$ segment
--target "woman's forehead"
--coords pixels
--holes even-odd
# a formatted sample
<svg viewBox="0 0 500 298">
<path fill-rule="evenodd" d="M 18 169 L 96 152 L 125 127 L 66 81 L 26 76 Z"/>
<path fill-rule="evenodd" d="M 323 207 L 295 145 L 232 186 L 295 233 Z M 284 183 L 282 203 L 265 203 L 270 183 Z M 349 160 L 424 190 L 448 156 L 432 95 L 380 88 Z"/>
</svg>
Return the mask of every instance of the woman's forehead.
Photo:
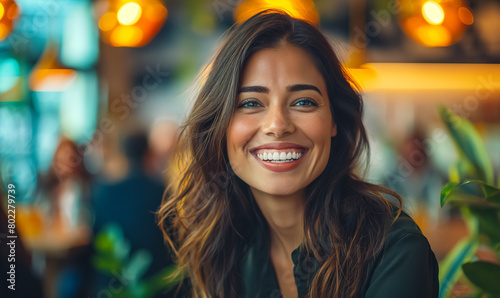
<svg viewBox="0 0 500 298">
<path fill-rule="evenodd" d="M 241 81 L 241 87 L 249 84 L 263 86 L 269 85 L 274 86 L 300 84 L 306 84 L 319 85 L 318 88 L 326 90 L 326 86 L 323 78 L 310 56 L 306 51 L 299 47 L 291 45 L 283 45 L 276 48 L 268 48 L 257 51 L 249 58 L 243 70 Z"/>
</svg>

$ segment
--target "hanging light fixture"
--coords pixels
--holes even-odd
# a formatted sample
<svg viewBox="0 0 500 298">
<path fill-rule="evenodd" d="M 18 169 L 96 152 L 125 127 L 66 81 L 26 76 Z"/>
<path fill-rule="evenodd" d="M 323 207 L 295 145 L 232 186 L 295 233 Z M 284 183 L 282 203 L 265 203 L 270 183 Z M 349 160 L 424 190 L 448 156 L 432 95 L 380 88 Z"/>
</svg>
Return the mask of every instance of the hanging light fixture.
<svg viewBox="0 0 500 298">
<path fill-rule="evenodd" d="M 473 23 L 473 15 L 462 0 L 421 0 L 417 1 L 411 0 L 400 0 L 402 10 L 399 16 L 399 22 L 404 32 L 413 39 L 425 46 L 432 47 L 442 47 L 451 45 L 459 41 L 468 26 Z"/>
<path fill-rule="evenodd" d="M 0 41 L 4 39 L 9 35 L 12 30 L 16 20 L 19 15 L 19 7 L 14 0 L 0 0 Z"/>
<path fill-rule="evenodd" d="M 101 31 L 101 36 L 104 41 L 109 44 L 116 47 L 138 47 L 143 46 L 150 42 L 160 29 L 164 22 L 167 16 L 167 10 L 159 0 L 106 0 L 105 6 L 106 6 L 105 12 L 100 15 L 99 22 L 99 27 Z"/>
<path fill-rule="evenodd" d="M 234 18 L 238 23 L 242 23 L 254 15 L 266 9 L 276 9 L 281 10 L 287 13 L 292 17 L 303 20 L 311 24 L 317 24 L 319 21 L 319 16 L 317 12 L 313 0 L 244 0 L 234 9 Z"/>
</svg>

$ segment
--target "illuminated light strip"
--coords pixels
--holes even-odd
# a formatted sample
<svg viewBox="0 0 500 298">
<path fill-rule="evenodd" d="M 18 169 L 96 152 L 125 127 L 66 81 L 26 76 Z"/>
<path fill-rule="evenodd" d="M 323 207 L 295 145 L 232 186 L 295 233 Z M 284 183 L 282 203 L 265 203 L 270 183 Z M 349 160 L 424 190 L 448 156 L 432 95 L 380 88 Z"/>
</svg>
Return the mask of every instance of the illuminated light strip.
<svg viewBox="0 0 500 298">
<path fill-rule="evenodd" d="M 481 78 L 486 81 L 492 80 L 494 83 L 488 85 L 495 91 L 500 91 L 500 65 L 496 64 L 454 64 L 432 63 L 370 63 L 362 65 L 360 68 L 348 68 L 348 70 L 357 83 L 358 82 L 364 92 L 379 91 L 402 90 L 475 90 L 480 82 Z"/>
</svg>

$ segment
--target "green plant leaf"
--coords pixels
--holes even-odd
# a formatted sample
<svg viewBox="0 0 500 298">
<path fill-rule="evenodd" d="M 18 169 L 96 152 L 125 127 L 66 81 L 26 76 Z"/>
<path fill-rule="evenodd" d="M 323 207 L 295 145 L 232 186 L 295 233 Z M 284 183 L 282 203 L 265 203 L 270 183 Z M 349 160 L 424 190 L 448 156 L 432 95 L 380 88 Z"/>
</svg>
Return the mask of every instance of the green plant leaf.
<svg viewBox="0 0 500 298">
<path fill-rule="evenodd" d="M 470 208 L 471 213 L 477 218 L 478 222 L 479 233 L 486 235 L 489 238 L 491 246 L 493 247 L 497 244 L 500 244 L 500 211 L 495 209 L 474 208 Z"/>
<path fill-rule="evenodd" d="M 441 207 L 443 207 L 449 197 L 451 193 L 455 188 L 458 184 L 459 183 L 451 182 L 447 182 L 442 188 L 440 197 Z"/>
<path fill-rule="evenodd" d="M 494 175 L 492 165 L 482 140 L 479 134 L 470 121 L 453 113 L 441 105 L 440 110 L 441 116 L 451 135 L 458 149 L 463 155 L 472 165 L 474 168 L 476 178 L 483 180 L 489 184 L 493 184 Z"/>
<path fill-rule="evenodd" d="M 95 268 L 101 272 L 108 275 L 111 275 L 110 271 L 111 272 L 115 271 L 117 272 L 121 271 L 123 267 L 123 265 L 120 260 L 118 260 L 113 258 L 105 257 L 98 255 L 92 257 L 92 263 Z"/>
<path fill-rule="evenodd" d="M 127 285 L 119 292 L 119 297 L 124 298 L 140 297 L 145 298 L 152 297 L 162 290 L 168 290 L 177 284 L 184 276 L 183 274 L 175 275 L 171 273 L 178 271 L 176 265 L 169 266 L 155 275 L 144 280 L 142 278 L 149 268 L 153 260 L 151 253 L 145 249 L 141 249 L 136 251 L 129 257 L 131 249 L 130 244 L 126 239 L 120 226 L 113 224 L 109 224 L 96 234 L 94 244 L 96 252 L 92 257 L 92 263 L 97 270 L 104 274 L 114 277 L 117 272 L 121 272 L 121 277 L 127 279 Z"/>
<path fill-rule="evenodd" d="M 120 226 L 114 223 L 112 223 L 105 226 L 97 233 L 95 238 L 94 245 L 98 254 L 102 255 L 106 255 L 107 257 L 114 258 L 121 260 L 125 260 L 128 256 L 130 252 L 131 247 L 129 242 L 125 238 L 122 230 Z"/>
<path fill-rule="evenodd" d="M 471 296 L 470 298 L 484 298 L 485 293 L 486 294 L 482 289 L 476 288 L 474 292 Z"/>
<path fill-rule="evenodd" d="M 442 207 L 447 202 L 453 201 L 462 205 L 500 208 L 500 189 L 487 184 L 483 181 L 477 180 L 466 180 L 459 183 L 449 182 L 442 187 L 440 201 Z"/>
<path fill-rule="evenodd" d="M 183 271 L 179 271 L 178 267 L 174 264 L 167 267 L 163 270 L 151 277 L 146 280 L 143 284 L 147 291 L 146 293 L 149 295 L 153 295 L 161 291 L 167 291 L 171 289 L 176 285 L 185 277 L 187 273 Z"/>
<path fill-rule="evenodd" d="M 500 265 L 489 262 L 483 261 L 476 261 L 463 264 L 462 268 L 465 275 L 473 284 L 487 292 L 491 294 L 500 295 Z"/>
<path fill-rule="evenodd" d="M 152 262 L 152 255 L 148 250 L 144 249 L 140 249 L 133 254 L 124 269 L 127 276 L 131 279 L 132 283 L 137 283 L 141 278 L 150 266 Z"/>
<path fill-rule="evenodd" d="M 500 189 L 490 185 L 486 184 L 482 184 L 482 188 L 485 196 L 488 201 L 500 204 Z"/>
<path fill-rule="evenodd" d="M 476 251 L 478 246 L 478 240 L 474 237 L 470 236 L 465 238 L 458 242 L 448 255 L 442 261 L 440 265 L 439 274 L 439 281 L 440 285 L 439 296 L 441 298 L 447 297 L 448 294 L 453 287 L 453 286 L 462 273 L 461 265 L 472 257 Z"/>
<path fill-rule="evenodd" d="M 463 154 L 460 154 L 460 158 L 453 164 L 450 166 L 449 171 L 449 178 L 450 182 L 457 182 L 457 183 L 464 179 L 468 176 L 468 173 L 474 172 L 474 168 L 468 160 L 468 159 L 464 158 Z"/>
</svg>

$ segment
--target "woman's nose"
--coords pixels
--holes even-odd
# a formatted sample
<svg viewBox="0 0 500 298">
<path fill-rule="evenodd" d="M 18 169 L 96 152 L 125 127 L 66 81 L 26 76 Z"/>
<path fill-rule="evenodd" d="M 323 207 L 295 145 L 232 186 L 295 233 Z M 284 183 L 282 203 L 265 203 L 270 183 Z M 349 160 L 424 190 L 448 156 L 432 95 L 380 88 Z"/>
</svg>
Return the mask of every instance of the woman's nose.
<svg viewBox="0 0 500 298">
<path fill-rule="evenodd" d="M 279 105 L 274 107 L 269 107 L 264 120 L 262 128 L 263 132 L 267 135 L 278 137 L 282 137 L 292 133 L 295 131 L 295 126 L 292 120 L 288 111 Z"/>
</svg>

